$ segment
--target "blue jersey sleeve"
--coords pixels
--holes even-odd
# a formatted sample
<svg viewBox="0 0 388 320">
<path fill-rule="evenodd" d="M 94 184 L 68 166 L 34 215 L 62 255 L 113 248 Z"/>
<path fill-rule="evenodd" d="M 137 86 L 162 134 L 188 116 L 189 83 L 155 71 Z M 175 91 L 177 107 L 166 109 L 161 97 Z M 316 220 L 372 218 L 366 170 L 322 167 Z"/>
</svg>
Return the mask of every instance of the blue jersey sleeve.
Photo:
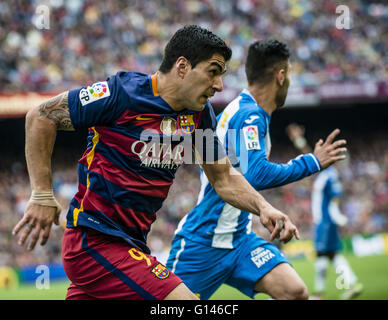
<svg viewBox="0 0 388 320">
<path fill-rule="evenodd" d="M 269 153 L 267 149 L 267 138 L 268 124 L 262 114 L 255 114 L 253 113 L 246 117 L 247 121 L 242 120 L 240 125 L 241 129 L 240 140 L 240 147 L 238 151 L 242 173 L 255 189 L 260 190 L 279 186 L 291 183 L 298 180 L 320 171 L 321 167 L 319 161 L 312 153 L 299 156 L 291 160 L 286 164 L 276 164 L 268 160 Z"/>
<path fill-rule="evenodd" d="M 123 88 L 122 90 L 118 76 L 111 76 L 105 81 L 94 83 L 93 85 L 76 89 L 69 91 L 68 101 L 71 120 L 75 129 L 88 128 L 94 126 L 109 125 L 119 117 L 123 113 L 126 108 L 127 103 L 126 102 L 129 98 Z"/>
<path fill-rule="evenodd" d="M 200 162 L 209 163 L 213 163 L 217 161 L 226 157 L 226 154 L 224 148 L 219 140 L 217 136 L 216 131 L 217 120 L 213 109 L 209 102 L 207 103 L 203 112 L 203 115 L 200 126 L 195 132 L 193 142 L 193 147 Z"/>
</svg>

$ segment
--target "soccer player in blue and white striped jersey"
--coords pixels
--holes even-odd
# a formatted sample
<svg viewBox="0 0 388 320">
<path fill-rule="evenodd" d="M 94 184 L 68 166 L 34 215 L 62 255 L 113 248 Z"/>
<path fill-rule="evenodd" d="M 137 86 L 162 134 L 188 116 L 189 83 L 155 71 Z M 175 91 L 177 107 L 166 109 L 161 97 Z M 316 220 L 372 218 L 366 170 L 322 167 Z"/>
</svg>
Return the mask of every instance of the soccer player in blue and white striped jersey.
<svg viewBox="0 0 388 320">
<path fill-rule="evenodd" d="M 363 286 L 358 279 L 346 258 L 341 254 L 342 246 L 339 228 L 347 224 L 347 216 L 341 212 L 340 205 L 340 199 L 343 195 L 343 189 L 338 170 L 339 163 L 318 174 L 314 181 L 313 185 L 311 201 L 314 229 L 314 245 L 316 253 L 315 268 L 315 282 L 314 293 L 311 297 L 311 299 L 319 300 L 323 298 L 326 289 L 327 269 L 332 261 L 336 272 L 340 274 L 343 279 L 341 286 L 345 291 L 341 294 L 340 299 L 346 300 L 355 298 L 362 292 Z M 304 128 L 296 124 L 290 124 L 287 128 L 287 132 L 291 141 L 293 141 L 296 148 L 303 152 L 309 152 L 310 148 L 304 136 Z"/>
<path fill-rule="evenodd" d="M 207 299 L 224 283 L 231 285 L 252 298 L 258 292 L 264 292 L 276 299 L 308 299 L 308 293 L 305 284 L 275 245 L 259 237 L 251 231 L 251 213 L 237 209 L 228 204 L 218 196 L 202 171 L 201 176 L 201 188 L 197 205 L 180 222 L 173 241 L 167 266 L 182 278 L 186 285 L 202 299 Z M 311 175 L 324 169 L 333 163 L 344 158 L 340 153 L 346 150 L 343 146 L 347 141 L 341 140 L 333 142 L 339 130 L 332 132 L 324 143 L 317 144 L 313 153 L 305 154 L 291 160 L 286 164 L 276 164 L 269 161 L 271 145 L 269 131 L 271 116 L 276 109 L 284 105 L 290 81 L 290 52 L 286 45 L 276 40 L 254 42 L 249 48 L 246 64 L 246 71 L 248 82 L 248 88 L 242 91 L 237 98 L 232 101 L 218 117 L 217 132 L 218 137 L 223 144 L 234 167 L 241 172 L 252 186 L 257 190 L 275 187 L 290 183 Z"/>
</svg>

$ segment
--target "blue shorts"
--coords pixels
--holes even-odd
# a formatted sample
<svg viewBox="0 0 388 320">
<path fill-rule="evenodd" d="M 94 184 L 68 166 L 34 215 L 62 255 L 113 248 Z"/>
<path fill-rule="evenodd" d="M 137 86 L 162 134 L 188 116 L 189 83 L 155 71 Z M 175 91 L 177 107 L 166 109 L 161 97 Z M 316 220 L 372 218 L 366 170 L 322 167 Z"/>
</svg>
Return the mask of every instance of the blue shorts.
<svg viewBox="0 0 388 320">
<path fill-rule="evenodd" d="M 175 236 L 166 266 L 173 272 L 180 277 L 189 289 L 199 295 L 200 299 L 207 300 L 224 282 L 252 298 L 257 294 L 254 288 L 259 279 L 260 279 L 277 265 L 281 263 L 289 263 L 285 257 L 276 246 L 259 237 L 255 233 L 250 233 L 240 243 L 235 249 L 223 249 L 210 247 L 197 242 L 194 242 L 181 236 Z"/>
<path fill-rule="evenodd" d="M 315 250 L 319 253 L 332 253 L 337 252 L 342 250 L 342 245 L 337 225 L 330 223 L 320 223 L 315 228 L 315 236 L 314 240 Z"/>
</svg>

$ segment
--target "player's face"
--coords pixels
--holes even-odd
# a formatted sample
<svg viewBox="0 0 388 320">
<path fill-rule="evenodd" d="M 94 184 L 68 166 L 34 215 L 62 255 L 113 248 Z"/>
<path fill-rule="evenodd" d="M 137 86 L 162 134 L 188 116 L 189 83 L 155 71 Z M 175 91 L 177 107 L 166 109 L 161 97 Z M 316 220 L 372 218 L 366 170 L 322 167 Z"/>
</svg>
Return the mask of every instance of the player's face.
<svg viewBox="0 0 388 320">
<path fill-rule="evenodd" d="M 284 106 L 288 92 L 288 90 L 290 83 L 290 77 L 291 65 L 288 61 L 288 66 L 286 71 L 285 69 L 285 78 L 283 84 L 278 90 L 275 97 L 275 102 L 277 106 L 277 108 Z"/>
<path fill-rule="evenodd" d="M 201 62 L 196 65 L 195 68 L 189 70 L 185 77 L 182 93 L 184 95 L 185 103 L 185 108 L 196 111 L 200 111 L 204 109 L 204 106 L 207 102 L 215 93 L 223 90 L 222 75 L 225 71 L 226 62 L 223 56 L 216 53 L 209 59 Z"/>
</svg>

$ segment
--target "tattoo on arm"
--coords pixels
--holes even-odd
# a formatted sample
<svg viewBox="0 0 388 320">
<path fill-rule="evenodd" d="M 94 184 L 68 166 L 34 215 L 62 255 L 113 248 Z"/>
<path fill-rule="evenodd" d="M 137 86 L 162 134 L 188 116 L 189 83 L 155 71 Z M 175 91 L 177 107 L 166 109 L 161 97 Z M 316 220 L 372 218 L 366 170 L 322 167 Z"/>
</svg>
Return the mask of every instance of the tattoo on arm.
<svg viewBox="0 0 388 320">
<path fill-rule="evenodd" d="M 58 95 L 42 103 L 39 107 L 40 116 L 46 117 L 54 122 L 57 126 L 57 130 L 61 130 L 72 131 L 75 129 L 74 128 L 71 121 L 70 116 L 68 105 L 68 91 Z"/>
</svg>

